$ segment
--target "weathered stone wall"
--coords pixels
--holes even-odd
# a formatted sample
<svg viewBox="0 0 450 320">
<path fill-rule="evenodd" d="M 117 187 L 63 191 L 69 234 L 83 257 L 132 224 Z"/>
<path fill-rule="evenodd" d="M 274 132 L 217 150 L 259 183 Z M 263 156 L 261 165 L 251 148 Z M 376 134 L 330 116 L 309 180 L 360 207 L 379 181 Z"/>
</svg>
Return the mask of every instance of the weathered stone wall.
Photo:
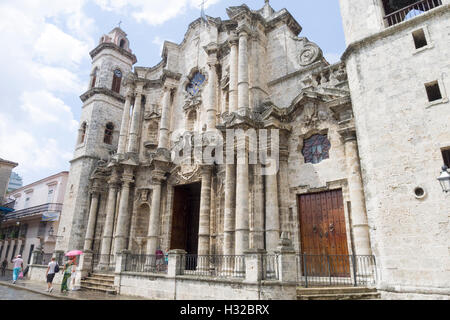
<svg viewBox="0 0 450 320">
<path fill-rule="evenodd" d="M 450 11 L 448 6 L 443 6 L 405 23 L 393 27 L 374 39 L 363 42 L 361 46 L 348 52 L 347 66 L 358 138 L 372 246 L 381 274 L 381 285 L 405 287 L 425 287 L 430 290 L 450 287 L 449 222 L 448 196 L 443 193 L 437 180 L 443 161 L 440 148 L 450 147 L 449 105 L 447 91 L 450 86 L 450 55 L 448 31 L 450 27 Z M 444 100 L 429 104 L 424 84 L 438 79 Z M 424 27 L 429 45 L 419 50 L 415 49 L 412 32 Z M 420 186 L 425 192 L 424 197 L 417 197 L 413 191 Z M 353 19 L 354 13 L 343 19 Z M 356 31 L 347 28 L 350 35 Z"/>
</svg>

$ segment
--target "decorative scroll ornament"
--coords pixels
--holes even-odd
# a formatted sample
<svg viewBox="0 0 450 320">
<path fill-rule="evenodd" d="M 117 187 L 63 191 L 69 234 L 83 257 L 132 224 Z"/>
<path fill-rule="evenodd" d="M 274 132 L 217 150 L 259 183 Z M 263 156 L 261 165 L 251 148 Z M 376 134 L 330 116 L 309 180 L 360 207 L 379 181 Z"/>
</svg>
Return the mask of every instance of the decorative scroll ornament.
<svg viewBox="0 0 450 320">
<path fill-rule="evenodd" d="M 199 167 L 200 169 L 199 163 L 193 163 L 192 164 L 190 160 L 180 164 L 179 169 L 177 173 L 180 178 L 185 181 L 190 181 L 199 171 Z"/>
<path fill-rule="evenodd" d="M 299 57 L 299 62 L 301 66 L 306 66 L 311 64 L 315 62 L 321 58 L 322 56 L 322 52 L 320 48 L 318 46 L 308 42 L 300 52 Z"/>
</svg>

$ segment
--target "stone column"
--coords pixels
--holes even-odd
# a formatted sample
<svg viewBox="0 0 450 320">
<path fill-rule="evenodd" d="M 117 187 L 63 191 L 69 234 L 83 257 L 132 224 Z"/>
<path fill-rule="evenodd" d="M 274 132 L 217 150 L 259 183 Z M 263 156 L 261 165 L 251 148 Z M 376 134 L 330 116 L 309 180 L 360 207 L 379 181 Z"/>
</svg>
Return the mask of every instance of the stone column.
<svg viewBox="0 0 450 320">
<path fill-rule="evenodd" d="M 155 255 L 158 245 L 159 232 L 161 204 L 161 197 L 162 183 L 165 179 L 164 172 L 160 171 L 154 171 L 152 179 L 153 186 L 149 225 L 147 241 L 147 255 Z"/>
<path fill-rule="evenodd" d="M 239 40 L 237 36 L 234 34 L 230 36 L 229 43 L 231 48 L 230 55 L 230 72 L 229 93 L 229 113 L 237 112 L 238 108 L 238 46 Z"/>
<path fill-rule="evenodd" d="M 208 68 L 209 66 L 208 75 L 208 95 L 206 111 L 207 115 L 207 130 L 216 129 L 217 102 L 216 94 L 217 90 L 217 74 L 216 67 L 218 63 L 217 57 L 217 53 L 218 49 L 216 44 L 211 44 L 204 48 L 208 55 Z"/>
<path fill-rule="evenodd" d="M 372 255 L 369 234 L 369 229 L 366 211 L 364 194 L 358 150 L 356 134 L 355 129 L 348 129 L 340 132 L 344 140 L 347 170 L 348 172 L 348 185 L 351 204 L 351 213 L 352 227 L 354 238 L 354 254 L 359 255 Z"/>
<path fill-rule="evenodd" d="M 133 177 L 133 168 L 130 166 L 125 166 L 122 181 L 123 181 L 120 200 L 117 224 L 116 233 L 114 237 L 114 252 L 118 253 L 122 252 L 125 248 L 126 244 L 126 240 L 128 232 L 129 218 L 129 200 L 131 184 L 134 182 Z"/>
<path fill-rule="evenodd" d="M 246 149 L 245 156 L 243 160 L 245 160 L 245 164 L 237 164 L 236 177 L 236 217 L 235 240 L 235 255 L 243 255 L 246 250 L 249 249 L 249 187 L 248 164 L 248 158 L 247 147 Z"/>
<path fill-rule="evenodd" d="M 248 28 L 242 28 L 239 32 L 239 47 L 238 78 L 238 111 L 240 115 L 245 115 L 248 113 L 249 105 L 249 79 L 248 56 L 248 39 L 249 35 L 247 29 Z"/>
<path fill-rule="evenodd" d="M 265 191 L 266 213 L 266 249 L 268 253 L 272 253 L 276 250 L 279 243 L 280 237 L 280 217 L 279 213 L 278 190 L 278 185 L 277 174 L 273 175 L 269 175 L 265 176 L 266 185 Z"/>
<path fill-rule="evenodd" d="M 143 85 L 141 84 L 137 87 L 136 92 L 135 105 L 133 111 L 132 120 L 129 134 L 128 153 L 138 153 L 138 139 L 140 123 L 141 116 L 142 100 L 142 95 Z"/>
<path fill-rule="evenodd" d="M 210 254 L 210 225 L 211 203 L 211 186 L 212 166 L 204 166 L 201 168 L 202 172 L 201 193 L 200 206 L 199 229 L 198 242 L 198 256 L 206 256 Z M 206 259 L 199 259 L 199 264 L 198 268 L 201 270 L 205 270 L 209 269 L 209 261 Z"/>
<path fill-rule="evenodd" d="M 129 125 L 130 117 L 130 113 L 131 101 L 133 97 L 133 90 L 129 89 L 127 93 L 126 100 L 124 107 L 122 118 L 120 134 L 118 146 L 118 154 L 124 154 L 126 150 L 126 146 L 127 142 Z"/>
<path fill-rule="evenodd" d="M 98 210 L 100 194 L 99 186 L 97 181 L 95 181 L 94 184 L 93 188 L 91 192 L 92 195 L 90 208 L 87 228 L 84 245 L 84 251 L 92 250 L 92 246 L 95 233 L 95 226 L 97 218 L 97 214 Z"/>
<path fill-rule="evenodd" d="M 105 268 L 109 267 L 112 241 L 113 235 L 114 222 L 116 213 L 116 202 L 118 190 L 118 178 L 115 170 L 110 180 L 108 181 L 109 185 L 108 196 L 106 210 L 106 217 L 103 232 L 101 247 L 100 268 Z"/>
<path fill-rule="evenodd" d="M 264 226 L 265 216 L 265 206 L 264 177 L 262 174 L 262 169 L 261 164 L 256 164 L 258 165 L 254 165 L 255 172 L 254 173 L 254 191 L 253 222 L 253 230 L 251 230 L 250 239 L 250 244 L 251 248 L 260 249 L 264 249 L 264 240 L 265 230 Z"/>
<path fill-rule="evenodd" d="M 170 107 L 171 91 L 170 87 L 165 86 L 164 89 L 162 105 L 162 111 L 160 129 L 159 128 L 160 133 L 159 136 L 158 149 L 169 149 L 169 142 L 170 120 Z"/>
<path fill-rule="evenodd" d="M 236 165 L 232 164 L 227 164 L 226 166 L 225 191 L 224 226 L 223 255 L 233 255 L 234 250 L 235 222 L 236 195 Z"/>
</svg>

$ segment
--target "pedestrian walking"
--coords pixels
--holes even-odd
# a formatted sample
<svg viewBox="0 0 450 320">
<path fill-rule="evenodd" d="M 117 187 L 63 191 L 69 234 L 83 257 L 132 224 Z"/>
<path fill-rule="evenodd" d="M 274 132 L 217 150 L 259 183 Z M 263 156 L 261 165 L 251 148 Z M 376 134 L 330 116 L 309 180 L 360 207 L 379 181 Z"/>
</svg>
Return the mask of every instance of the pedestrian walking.
<svg viewBox="0 0 450 320">
<path fill-rule="evenodd" d="M 53 290 L 53 281 L 55 276 L 58 271 L 59 273 L 59 267 L 56 261 L 56 258 L 53 257 L 50 262 L 47 269 L 46 274 L 47 287 L 46 292 L 47 292 L 51 293 Z"/>
<path fill-rule="evenodd" d="M 6 270 L 8 263 L 6 259 L 6 258 L 2 261 L 1 268 L 1 275 L 4 276 L 5 276 Z"/>
<path fill-rule="evenodd" d="M 19 255 L 12 261 L 13 263 L 13 284 L 15 284 L 19 276 L 19 275 L 23 269 L 23 260 L 21 257 L 21 255 Z"/>
<path fill-rule="evenodd" d="M 63 278 L 61 286 L 61 293 L 67 292 L 69 291 L 68 284 L 69 279 L 72 275 L 72 271 L 74 264 L 74 260 L 77 258 L 75 257 L 69 257 L 70 260 L 64 265 L 63 270 Z"/>
</svg>

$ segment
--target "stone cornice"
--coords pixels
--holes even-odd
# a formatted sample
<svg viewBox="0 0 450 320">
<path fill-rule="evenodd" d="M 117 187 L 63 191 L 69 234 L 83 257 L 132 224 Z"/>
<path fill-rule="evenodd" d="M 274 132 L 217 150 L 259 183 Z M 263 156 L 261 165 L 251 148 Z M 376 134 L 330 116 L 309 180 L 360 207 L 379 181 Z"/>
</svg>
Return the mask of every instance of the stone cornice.
<svg viewBox="0 0 450 320">
<path fill-rule="evenodd" d="M 110 49 L 115 51 L 126 57 L 131 60 L 133 64 L 137 63 L 137 59 L 135 55 L 129 52 L 113 43 L 108 42 L 104 42 L 99 45 L 93 50 L 90 53 L 91 58 L 94 59 L 102 50 L 106 49 Z"/>
<path fill-rule="evenodd" d="M 411 19 L 387 28 L 379 32 L 367 37 L 349 44 L 347 48 L 340 59 L 345 62 L 353 53 L 359 49 L 363 48 L 379 40 L 386 38 L 406 29 L 422 23 L 432 17 L 448 12 L 450 9 L 450 4 L 442 4 L 444 5 L 435 8 Z"/>
<path fill-rule="evenodd" d="M 79 97 L 84 104 L 88 99 L 97 94 L 101 94 L 106 95 L 115 99 L 122 103 L 125 103 L 125 97 L 107 88 L 96 87 L 89 90 Z"/>
</svg>

